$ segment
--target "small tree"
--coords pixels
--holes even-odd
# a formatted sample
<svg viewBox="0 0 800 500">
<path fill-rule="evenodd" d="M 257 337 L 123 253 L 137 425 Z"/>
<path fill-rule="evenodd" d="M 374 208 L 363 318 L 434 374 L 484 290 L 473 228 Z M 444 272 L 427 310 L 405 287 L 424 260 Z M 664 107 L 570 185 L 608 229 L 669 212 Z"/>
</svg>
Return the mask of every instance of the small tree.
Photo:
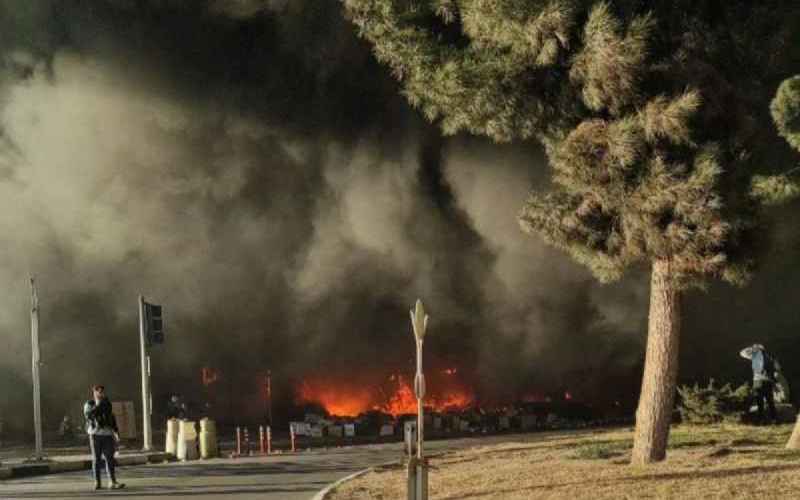
<svg viewBox="0 0 800 500">
<path fill-rule="evenodd" d="M 777 199 L 767 185 L 790 185 L 788 178 L 771 175 L 768 167 L 777 164 L 773 132 L 763 125 L 771 90 L 797 61 L 787 54 L 800 18 L 800 8 L 792 2 L 706 2 L 702 0 L 668 2 L 552 0 L 343 0 L 361 35 L 372 43 L 378 59 L 390 66 L 408 100 L 448 134 L 464 131 L 489 137 L 498 142 L 535 139 L 543 144 L 553 171 L 554 189 L 532 194 L 519 215 L 521 227 L 567 252 L 603 282 L 617 280 L 631 265 L 649 265 L 651 276 L 650 310 L 644 373 L 638 409 L 632 463 L 641 464 L 664 459 L 675 392 L 683 290 L 717 277 L 734 284 L 746 283 L 754 264 L 754 250 L 761 228 L 759 204 Z"/>
<path fill-rule="evenodd" d="M 712 378 L 704 388 L 696 383 L 692 386 L 685 385 L 677 388 L 680 399 L 678 407 L 682 422 L 694 424 L 712 424 L 721 422 L 726 420 L 738 422 L 746 411 L 751 397 L 751 390 L 749 384 L 745 383 L 733 390 L 730 383 L 720 386 L 716 386 Z"/>
</svg>

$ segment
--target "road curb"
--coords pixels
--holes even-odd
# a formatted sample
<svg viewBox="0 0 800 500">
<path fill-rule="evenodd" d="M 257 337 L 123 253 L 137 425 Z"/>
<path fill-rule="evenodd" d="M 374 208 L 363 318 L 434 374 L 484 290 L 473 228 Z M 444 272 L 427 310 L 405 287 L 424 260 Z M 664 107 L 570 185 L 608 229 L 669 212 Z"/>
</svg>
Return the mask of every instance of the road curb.
<svg viewBox="0 0 800 500">
<path fill-rule="evenodd" d="M 356 472 L 350 475 L 340 479 L 330 484 L 318 492 L 311 500 L 325 500 L 328 494 L 337 487 L 346 482 L 378 469 L 396 465 L 402 465 L 402 461 L 392 460 L 392 461 L 381 463 Z M 439 451 L 426 456 L 425 459 L 438 458 L 452 452 L 450 451 Z"/>
<path fill-rule="evenodd" d="M 318 492 L 311 500 L 324 500 L 331 491 L 342 484 L 346 482 L 356 478 L 373 471 L 376 467 L 369 467 L 369 468 L 361 470 L 349 475 L 334 482 L 330 484 Z"/>
<path fill-rule="evenodd" d="M 355 472 L 328 485 L 317 493 L 311 500 L 324 500 L 330 492 L 342 484 L 346 482 L 378 469 L 399 464 L 399 460 L 394 460 L 384 463 L 375 465 Z"/>
<path fill-rule="evenodd" d="M 34 476 L 46 475 L 64 472 L 72 472 L 91 469 L 92 465 L 91 460 L 76 460 L 72 461 L 56 461 L 33 464 L 23 464 L 4 467 L 0 467 L 0 480 Z M 156 463 L 171 459 L 171 455 L 161 452 L 144 455 L 134 456 L 122 456 L 117 459 L 117 465 L 121 466 L 142 465 L 150 463 Z"/>
</svg>

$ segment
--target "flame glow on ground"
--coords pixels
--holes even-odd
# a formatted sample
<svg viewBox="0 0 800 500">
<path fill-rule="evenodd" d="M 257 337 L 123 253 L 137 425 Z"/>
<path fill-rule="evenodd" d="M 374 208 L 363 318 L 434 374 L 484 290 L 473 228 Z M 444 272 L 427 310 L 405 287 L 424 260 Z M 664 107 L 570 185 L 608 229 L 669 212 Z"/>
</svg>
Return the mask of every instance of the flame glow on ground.
<svg viewBox="0 0 800 500">
<path fill-rule="evenodd" d="M 353 417 L 372 410 L 381 411 L 394 416 L 417 413 L 417 402 L 412 385 L 407 377 L 400 375 L 391 375 L 384 383 L 371 387 L 358 386 L 353 384 L 318 378 L 305 380 L 298 385 L 296 392 L 296 402 L 300 404 L 315 403 L 321 405 L 331 415 L 343 417 Z M 426 395 L 424 406 L 439 412 L 464 409 L 472 404 L 474 400 L 473 394 L 464 388 L 454 386 L 441 391 L 434 391 L 429 387 L 430 394 Z"/>
</svg>

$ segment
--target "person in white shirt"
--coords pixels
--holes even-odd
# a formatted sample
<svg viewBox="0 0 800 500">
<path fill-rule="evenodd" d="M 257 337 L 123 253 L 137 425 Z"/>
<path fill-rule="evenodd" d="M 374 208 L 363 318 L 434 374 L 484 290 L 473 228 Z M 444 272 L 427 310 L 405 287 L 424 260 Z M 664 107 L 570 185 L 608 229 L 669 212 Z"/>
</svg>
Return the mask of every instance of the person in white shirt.
<svg viewBox="0 0 800 500">
<path fill-rule="evenodd" d="M 751 365 L 753 373 L 753 392 L 758 408 L 758 416 L 760 424 L 764 422 L 764 410 L 765 402 L 769 412 L 770 421 L 775 423 L 777 419 L 774 397 L 774 393 L 776 377 L 776 363 L 772 357 L 767 354 L 763 345 L 759 344 L 755 344 L 745 348 L 740 352 L 740 356 L 751 361 Z"/>
</svg>

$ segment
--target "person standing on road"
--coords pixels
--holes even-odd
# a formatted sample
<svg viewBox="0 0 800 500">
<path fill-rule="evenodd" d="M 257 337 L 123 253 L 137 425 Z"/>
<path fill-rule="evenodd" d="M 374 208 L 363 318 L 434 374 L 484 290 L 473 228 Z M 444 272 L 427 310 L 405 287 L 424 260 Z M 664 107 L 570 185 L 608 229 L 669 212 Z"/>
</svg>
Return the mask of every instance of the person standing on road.
<svg viewBox="0 0 800 500">
<path fill-rule="evenodd" d="M 766 402 L 769 412 L 770 423 L 776 423 L 777 419 L 776 410 L 774 400 L 774 393 L 776 377 L 776 372 L 779 368 L 776 361 L 766 353 L 764 346 L 760 344 L 755 344 L 745 348 L 740 352 L 740 356 L 751 361 L 751 365 L 753 373 L 753 393 L 757 403 L 759 423 L 764 423 L 764 407 Z"/>
<path fill-rule="evenodd" d="M 93 399 L 87 401 L 84 405 L 84 413 L 87 423 L 87 433 L 89 437 L 92 460 L 92 465 L 95 482 L 95 490 L 101 489 L 101 475 L 100 464 L 101 456 L 104 458 L 110 489 L 122 489 L 125 485 L 116 481 L 115 470 L 115 458 L 116 444 L 119 440 L 119 432 L 113 412 L 111 403 L 106 396 L 104 386 L 95 384 L 92 388 Z"/>
</svg>

